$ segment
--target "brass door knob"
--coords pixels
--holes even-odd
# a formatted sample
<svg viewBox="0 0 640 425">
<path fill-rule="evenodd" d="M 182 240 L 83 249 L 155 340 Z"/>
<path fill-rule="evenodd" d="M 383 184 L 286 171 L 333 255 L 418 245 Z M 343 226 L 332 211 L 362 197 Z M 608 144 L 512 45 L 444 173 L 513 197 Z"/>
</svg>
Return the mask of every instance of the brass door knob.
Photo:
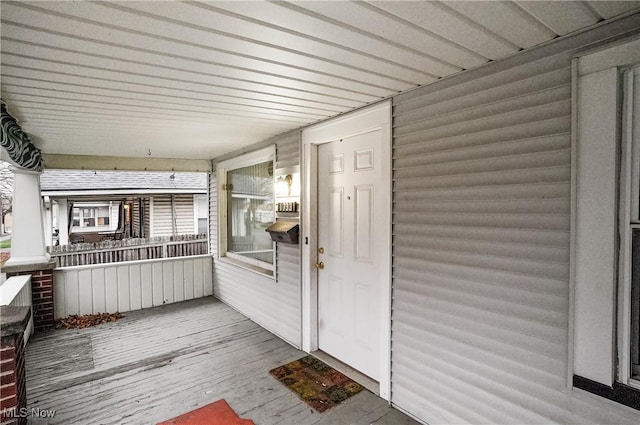
<svg viewBox="0 0 640 425">
<path fill-rule="evenodd" d="M 324 269 L 324 263 L 322 262 L 318 262 L 320 263 L 316 263 L 315 266 L 316 268 L 322 270 L 320 269 Z"/>
</svg>

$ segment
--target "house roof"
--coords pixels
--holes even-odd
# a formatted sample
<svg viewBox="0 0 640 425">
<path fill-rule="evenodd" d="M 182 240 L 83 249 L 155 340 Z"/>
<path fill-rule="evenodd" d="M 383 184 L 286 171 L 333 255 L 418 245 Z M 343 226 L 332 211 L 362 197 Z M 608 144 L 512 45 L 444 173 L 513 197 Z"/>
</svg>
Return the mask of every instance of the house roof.
<svg viewBox="0 0 640 425">
<path fill-rule="evenodd" d="M 137 172 L 115 171 L 67 170 L 53 170 L 47 169 L 41 175 L 41 192 L 51 195 L 59 193 L 74 192 L 79 193 L 100 191 L 104 193 L 136 193 L 152 191 L 158 193 L 207 193 L 207 173 L 181 172 Z"/>
<path fill-rule="evenodd" d="M 618 17 L 639 12 L 639 1 L 506 1 L 502 2 L 398 1 L 319 1 L 265 2 L 219 1 L 182 2 L 168 1 L 41 2 L 5 1 L 0 2 L 2 18 L 2 98 L 38 147 L 46 154 L 205 159 L 217 157 L 284 132 L 314 123 L 503 58 Z"/>
</svg>

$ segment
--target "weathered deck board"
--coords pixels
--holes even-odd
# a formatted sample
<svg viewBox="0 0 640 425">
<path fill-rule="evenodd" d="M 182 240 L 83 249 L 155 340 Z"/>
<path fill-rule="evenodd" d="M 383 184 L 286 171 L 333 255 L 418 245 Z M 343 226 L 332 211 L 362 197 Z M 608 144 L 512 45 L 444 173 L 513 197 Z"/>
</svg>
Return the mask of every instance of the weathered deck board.
<svg viewBox="0 0 640 425">
<path fill-rule="evenodd" d="M 196 300 L 128 313 L 124 319 L 84 330 L 66 330 L 50 331 L 33 337 L 27 348 L 27 387 L 29 408 L 56 409 L 56 415 L 49 424 L 132 424 L 149 425 L 168 419 L 220 399 L 224 398 L 241 417 L 252 419 L 258 425 L 321 425 L 418 424 L 390 407 L 387 403 L 366 390 L 323 414 L 315 412 L 268 374 L 270 369 L 305 355 L 214 298 L 210 297 Z"/>
</svg>

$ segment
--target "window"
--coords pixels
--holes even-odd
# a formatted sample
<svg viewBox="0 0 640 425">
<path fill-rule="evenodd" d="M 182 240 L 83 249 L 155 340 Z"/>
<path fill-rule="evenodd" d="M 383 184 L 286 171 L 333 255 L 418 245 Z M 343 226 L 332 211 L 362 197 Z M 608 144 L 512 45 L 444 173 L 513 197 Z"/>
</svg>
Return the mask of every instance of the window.
<svg viewBox="0 0 640 425">
<path fill-rule="evenodd" d="M 204 234 L 208 233 L 208 214 L 209 212 L 208 199 L 207 195 L 194 195 L 194 229 L 196 233 L 200 234 Z"/>
<path fill-rule="evenodd" d="M 92 204 L 94 205 L 83 205 L 73 207 L 72 218 L 72 225 L 75 231 L 81 230 L 86 231 L 90 231 L 109 230 L 111 221 L 110 218 L 110 214 L 111 208 L 117 208 L 117 206 L 101 205 Z"/>
<path fill-rule="evenodd" d="M 219 235 L 220 255 L 273 277 L 275 268 L 275 245 L 266 231 L 267 227 L 275 221 L 274 196 L 274 164 L 275 148 L 271 147 L 241 156 L 218 164 L 219 197 Z"/>
</svg>

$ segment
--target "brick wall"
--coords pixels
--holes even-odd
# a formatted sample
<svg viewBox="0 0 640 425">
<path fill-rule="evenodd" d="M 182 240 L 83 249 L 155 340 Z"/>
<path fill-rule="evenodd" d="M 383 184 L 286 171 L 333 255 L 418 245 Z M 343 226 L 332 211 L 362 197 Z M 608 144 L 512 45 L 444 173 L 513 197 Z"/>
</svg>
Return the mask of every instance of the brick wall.
<svg viewBox="0 0 640 425">
<path fill-rule="evenodd" d="M 54 323 L 53 279 L 53 271 L 55 268 L 55 262 L 51 262 L 37 267 L 21 266 L 4 267 L 7 277 L 22 275 L 31 275 L 32 294 L 34 323 L 34 330 L 36 331 L 49 329 L 53 327 Z"/>
<path fill-rule="evenodd" d="M 0 425 L 25 425 L 27 421 L 26 417 L 19 417 L 22 410 L 26 409 L 27 401 L 26 392 L 25 361 L 24 342 L 22 333 L 18 333 L 11 335 L 2 337 L 0 341 Z"/>
<path fill-rule="evenodd" d="M 41 270 L 33 273 L 31 278 L 34 320 L 34 329 L 37 331 L 51 328 L 54 324 L 53 286 L 53 269 L 48 270 Z"/>
</svg>

